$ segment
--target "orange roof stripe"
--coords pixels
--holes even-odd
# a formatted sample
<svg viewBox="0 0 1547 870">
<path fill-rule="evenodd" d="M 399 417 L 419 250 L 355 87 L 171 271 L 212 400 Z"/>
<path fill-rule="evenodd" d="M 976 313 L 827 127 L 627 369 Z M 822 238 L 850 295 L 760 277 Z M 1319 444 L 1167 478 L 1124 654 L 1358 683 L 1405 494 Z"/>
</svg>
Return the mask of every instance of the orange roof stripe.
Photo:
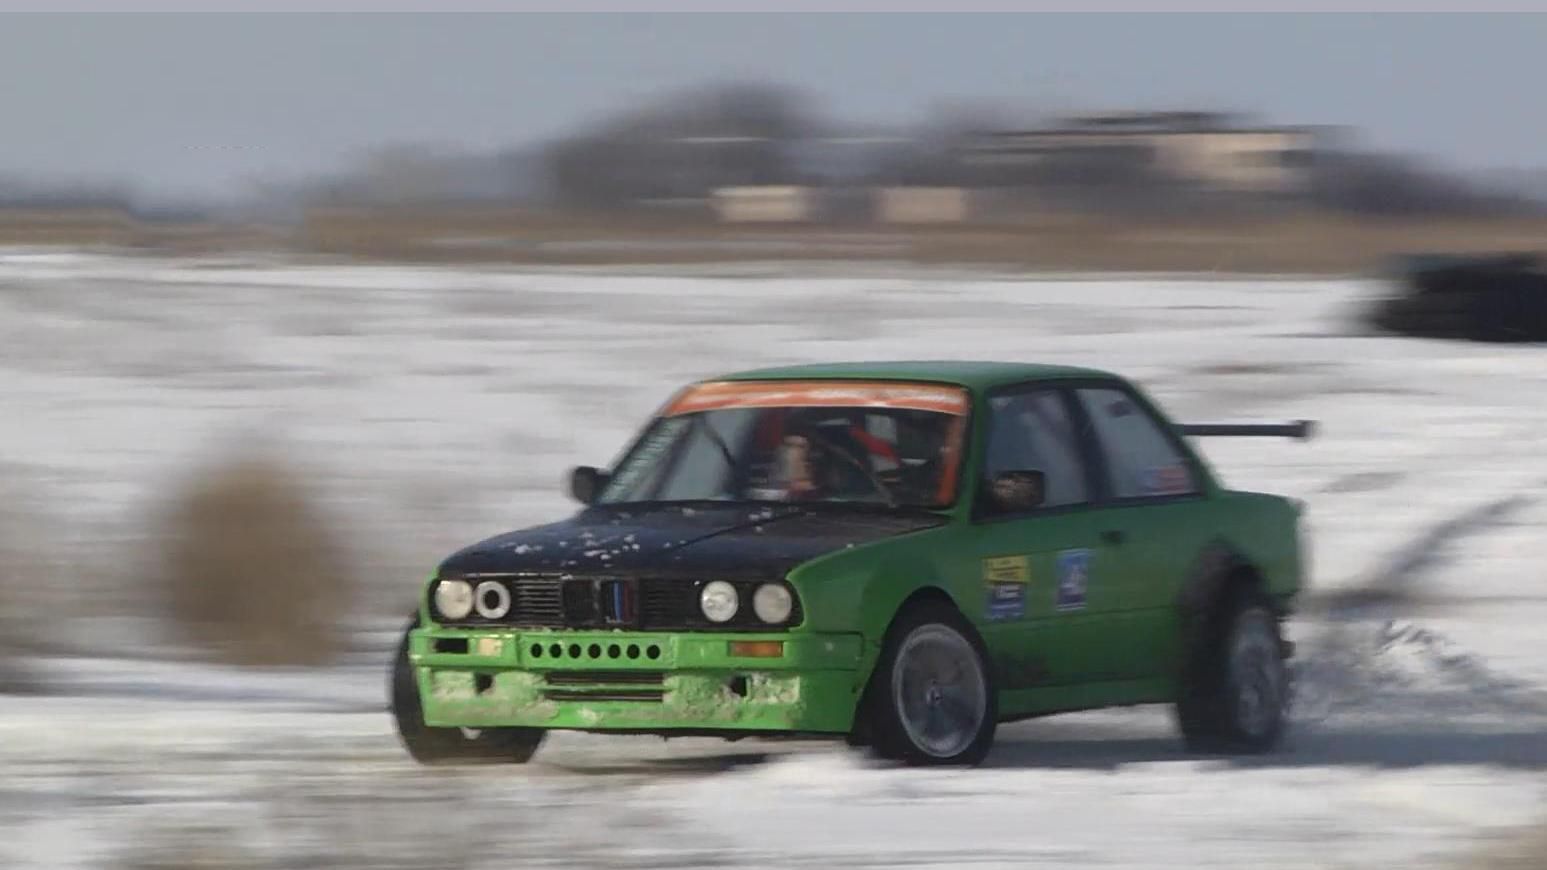
<svg viewBox="0 0 1547 870">
<path fill-rule="evenodd" d="M 962 387 L 936 384 L 887 381 L 865 382 L 857 381 L 817 380 L 813 381 L 724 381 L 703 383 L 690 388 L 667 407 L 664 415 L 671 416 L 728 408 L 791 407 L 868 407 L 905 409 L 965 416 L 969 409 L 968 392 Z"/>
</svg>

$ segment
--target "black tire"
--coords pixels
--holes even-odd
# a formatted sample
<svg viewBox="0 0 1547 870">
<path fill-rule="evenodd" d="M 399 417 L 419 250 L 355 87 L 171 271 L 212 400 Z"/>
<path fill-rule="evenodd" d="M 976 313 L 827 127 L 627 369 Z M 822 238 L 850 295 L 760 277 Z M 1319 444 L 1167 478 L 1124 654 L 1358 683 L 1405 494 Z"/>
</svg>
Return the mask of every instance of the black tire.
<svg viewBox="0 0 1547 870">
<path fill-rule="evenodd" d="M 1195 634 L 1176 707 L 1176 715 L 1187 749 L 1209 753 L 1248 754 L 1268 752 L 1280 744 L 1286 725 L 1290 693 L 1290 680 L 1278 618 L 1265 598 L 1253 591 L 1237 590 L 1218 605 Z"/>
<path fill-rule="evenodd" d="M 997 723 L 997 694 L 985 647 L 978 634 L 954 607 L 942 603 L 928 602 L 908 606 L 894 620 L 866 689 L 849 739 L 850 745 L 868 745 L 873 755 L 917 766 L 940 765 L 977 765 L 992 747 Z M 931 742 L 929 732 L 937 721 L 951 733 Z M 946 664 L 958 669 L 954 677 L 943 671 Z"/>
<path fill-rule="evenodd" d="M 498 728 L 472 729 L 431 727 L 424 724 L 422 707 L 416 679 L 408 657 L 408 634 L 419 625 L 417 616 L 405 629 L 394 660 L 391 682 L 391 708 L 399 739 L 411 757 L 422 764 L 474 764 L 525 763 L 531 759 L 544 739 L 545 730 L 530 728 Z"/>
</svg>

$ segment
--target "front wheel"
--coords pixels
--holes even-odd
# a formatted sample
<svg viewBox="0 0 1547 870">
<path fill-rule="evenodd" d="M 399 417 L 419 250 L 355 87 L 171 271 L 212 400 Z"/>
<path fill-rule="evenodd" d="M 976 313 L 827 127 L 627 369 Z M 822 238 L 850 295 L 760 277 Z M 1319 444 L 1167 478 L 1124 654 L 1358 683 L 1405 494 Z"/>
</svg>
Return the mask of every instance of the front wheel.
<svg viewBox="0 0 1547 870">
<path fill-rule="evenodd" d="M 1185 741 L 1190 749 L 1220 752 L 1257 753 L 1269 751 L 1280 743 L 1286 723 L 1289 697 L 1288 671 L 1277 617 L 1259 596 L 1245 595 L 1225 605 L 1194 654 L 1176 711 Z"/>
<path fill-rule="evenodd" d="M 408 654 L 409 632 L 419 625 L 416 617 L 405 631 L 398 647 L 393 667 L 391 686 L 391 709 L 399 738 L 411 757 L 422 764 L 471 764 L 524 763 L 532 758 L 545 736 L 545 730 L 528 728 L 491 728 L 477 729 L 432 727 L 425 724 L 418 687 Z"/>
<path fill-rule="evenodd" d="M 942 604 L 924 604 L 905 609 L 891 628 L 866 693 L 859 727 L 877 755 L 915 765 L 974 765 L 982 761 L 991 747 L 996 727 L 997 701 L 981 638 L 953 607 Z"/>
</svg>

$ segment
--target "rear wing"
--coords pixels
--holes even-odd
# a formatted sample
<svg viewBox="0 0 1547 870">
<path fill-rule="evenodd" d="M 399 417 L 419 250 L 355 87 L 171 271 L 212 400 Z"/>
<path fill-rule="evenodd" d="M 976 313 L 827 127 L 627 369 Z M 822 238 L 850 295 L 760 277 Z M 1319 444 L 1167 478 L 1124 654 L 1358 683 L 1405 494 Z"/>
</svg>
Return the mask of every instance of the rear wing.
<svg viewBox="0 0 1547 870">
<path fill-rule="evenodd" d="M 1180 424 L 1176 427 L 1182 434 L 1193 437 L 1279 437 L 1300 440 L 1310 440 L 1316 433 L 1317 423 L 1306 419 L 1286 423 L 1266 424 Z"/>
</svg>

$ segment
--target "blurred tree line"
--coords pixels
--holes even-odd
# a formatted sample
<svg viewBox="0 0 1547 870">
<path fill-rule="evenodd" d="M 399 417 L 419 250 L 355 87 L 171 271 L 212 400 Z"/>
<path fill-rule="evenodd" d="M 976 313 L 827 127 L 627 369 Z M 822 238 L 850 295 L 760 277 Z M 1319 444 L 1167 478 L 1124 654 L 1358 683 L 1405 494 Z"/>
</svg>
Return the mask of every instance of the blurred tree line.
<svg viewBox="0 0 1547 870">
<path fill-rule="evenodd" d="M 734 83 L 667 95 L 651 103 L 624 111 L 525 155 L 519 168 L 528 174 L 524 190 L 542 204 L 563 208 L 615 210 L 698 202 L 716 188 L 741 185 L 944 186 L 999 190 L 1035 198 L 1044 205 L 1119 210 L 1181 210 L 1205 207 L 1212 201 L 1174 178 L 1119 155 L 1067 155 L 1028 166 L 990 166 L 964 159 L 974 141 L 995 131 L 1033 128 L 1038 122 L 989 105 L 940 105 L 914 124 L 885 130 L 832 120 L 808 94 L 769 83 Z M 1311 156 L 1307 184 L 1294 205 L 1369 216 L 1515 214 L 1541 211 L 1543 200 L 1514 188 L 1489 185 L 1478 178 L 1447 172 L 1400 155 L 1367 152 L 1330 145 Z"/>
<path fill-rule="evenodd" d="M 890 186 L 937 186 L 992 190 L 1000 201 L 1034 203 L 1037 208 L 1187 214 L 1240 202 L 1167 174 L 1118 148 L 1065 153 L 1014 166 L 966 159 L 975 144 L 996 131 L 1037 129 L 1042 121 L 989 105 L 956 104 L 935 107 L 914 123 L 884 127 L 834 119 L 807 93 L 766 82 L 736 82 L 684 90 L 618 111 L 554 141 L 481 153 L 418 144 L 389 143 L 363 154 L 340 172 L 286 183 L 256 182 L 246 201 L 249 213 L 288 218 L 310 206 L 407 206 L 484 204 L 542 209 L 622 211 L 700 208 L 715 189 L 734 186 L 811 185 L 837 190 Z M 1445 171 L 1411 158 L 1330 145 L 1315 150 L 1306 169 L 1307 182 L 1285 206 L 1373 216 L 1522 214 L 1542 211 L 1547 184 L 1490 184 L 1478 176 Z M 0 209 L 109 207 L 156 216 L 171 210 L 180 216 L 197 216 L 196 204 L 148 207 L 124 186 L 98 182 L 52 185 L 0 178 Z"/>
</svg>

